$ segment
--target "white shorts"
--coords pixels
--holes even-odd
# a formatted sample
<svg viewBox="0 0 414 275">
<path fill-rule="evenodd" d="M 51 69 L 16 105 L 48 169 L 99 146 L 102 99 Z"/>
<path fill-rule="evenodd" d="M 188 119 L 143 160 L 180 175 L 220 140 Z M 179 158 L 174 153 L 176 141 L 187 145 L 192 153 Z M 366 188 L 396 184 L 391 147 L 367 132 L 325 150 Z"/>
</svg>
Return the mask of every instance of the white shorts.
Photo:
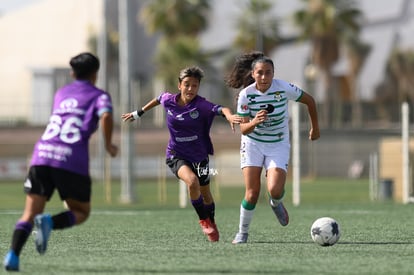
<svg viewBox="0 0 414 275">
<path fill-rule="evenodd" d="M 281 168 L 287 172 L 290 155 L 290 146 L 289 142 L 282 142 L 266 144 L 254 141 L 247 137 L 243 137 L 241 143 L 240 151 L 241 167 L 242 169 L 248 166 L 263 167 L 267 170 L 271 168 Z"/>
</svg>

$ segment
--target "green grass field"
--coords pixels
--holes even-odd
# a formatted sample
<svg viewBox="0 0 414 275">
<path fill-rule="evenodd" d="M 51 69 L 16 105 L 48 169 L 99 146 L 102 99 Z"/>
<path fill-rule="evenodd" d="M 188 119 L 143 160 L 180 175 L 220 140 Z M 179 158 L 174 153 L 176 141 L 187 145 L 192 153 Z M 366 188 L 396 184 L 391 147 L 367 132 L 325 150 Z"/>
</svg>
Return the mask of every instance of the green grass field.
<svg viewBox="0 0 414 275">
<path fill-rule="evenodd" d="M 248 244 L 232 245 L 231 241 L 238 227 L 239 205 L 244 192 L 242 187 L 227 187 L 213 190 L 218 198 L 216 216 L 221 236 L 219 243 L 210 243 L 201 233 L 195 213 L 189 205 L 185 209 L 178 208 L 178 183 L 167 183 L 167 202 L 160 203 L 156 183 L 144 182 L 136 186 L 137 202 L 130 205 L 123 205 L 118 202 L 119 184 L 112 185 L 112 203 L 105 202 L 105 188 L 100 184 L 94 184 L 93 209 L 91 217 L 84 225 L 62 231 L 53 231 L 45 256 L 38 255 L 31 240 L 27 243 L 20 260 L 21 274 L 307 274 L 414 274 L 414 220 L 412 216 L 413 206 L 387 202 L 370 202 L 368 198 L 368 180 L 343 180 L 321 179 L 302 183 L 301 206 L 293 206 L 291 202 L 291 183 L 287 185 L 286 202 L 291 222 L 287 227 L 280 226 L 263 197 L 257 206 L 251 227 Z M 8 249 L 13 227 L 22 210 L 23 199 L 21 183 L 0 183 L 0 241 L 2 258 Z M 342 235 L 340 241 L 332 247 L 321 247 L 313 243 L 310 237 L 310 227 L 315 218 L 330 215 L 340 223 Z M 53 213 L 60 210 L 62 205 L 55 194 L 46 211 Z"/>
</svg>

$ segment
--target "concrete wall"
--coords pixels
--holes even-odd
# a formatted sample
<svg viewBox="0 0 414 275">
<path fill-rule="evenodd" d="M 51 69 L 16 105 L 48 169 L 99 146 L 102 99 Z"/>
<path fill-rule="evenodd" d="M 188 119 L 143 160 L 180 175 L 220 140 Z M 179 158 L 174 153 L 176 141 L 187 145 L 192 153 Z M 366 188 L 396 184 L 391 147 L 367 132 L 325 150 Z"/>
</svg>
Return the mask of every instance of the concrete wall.
<svg viewBox="0 0 414 275">
<path fill-rule="evenodd" d="M 379 147 L 380 156 L 379 167 L 379 175 L 381 180 L 388 180 L 392 183 L 391 188 L 392 198 L 396 201 L 403 202 L 403 174 L 402 169 L 403 165 L 402 150 L 402 142 L 400 138 L 390 138 L 392 137 L 381 140 Z M 409 192 L 409 197 L 413 197 L 413 185 L 412 187 L 414 181 L 412 172 L 414 168 L 413 162 L 414 152 L 414 140 L 410 140 L 409 146 L 410 154 L 411 168 L 410 166 L 411 185 L 411 189 Z"/>
</svg>

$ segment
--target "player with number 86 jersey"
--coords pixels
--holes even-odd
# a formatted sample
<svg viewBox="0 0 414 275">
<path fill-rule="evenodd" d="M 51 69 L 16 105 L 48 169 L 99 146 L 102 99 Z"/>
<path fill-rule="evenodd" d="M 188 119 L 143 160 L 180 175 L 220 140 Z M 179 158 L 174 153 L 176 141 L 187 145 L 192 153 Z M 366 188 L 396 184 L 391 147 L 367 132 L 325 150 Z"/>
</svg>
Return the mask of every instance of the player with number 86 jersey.
<svg viewBox="0 0 414 275">
<path fill-rule="evenodd" d="M 82 80 L 77 80 L 59 89 L 56 94 L 53 107 L 53 111 L 48 124 L 42 136 L 35 145 L 31 163 L 31 165 L 46 165 L 67 170 L 84 175 L 88 175 L 88 161 L 89 163 L 88 148 L 89 138 L 97 128 L 98 122 L 101 115 L 106 112 L 112 113 L 112 108 L 111 99 L 109 94 L 99 89 L 88 81 Z"/>
<path fill-rule="evenodd" d="M 34 146 L 31 163 L 24 186 L 26 197 L 24 210 L 14 227 L 10 248 L 4 258 L 3 265 L 6 271 L 19 271 L 20 254 L 29 236 L 33 234 L 36 249 L 39 254 L 45 254 L 50 236 L 52 231 L 69 228 L 83 223 L 88 219 L 91 209 L 91 198 L 92 180 L 89 174 L 89 141 L 91 136 L 96 130 L 99 124 L 102 128 L 104 146 L 108 154 L 112 157 L 116 156 L 118 149 L 112 142 L 113 125 L 112 106 L 109 94 L 95 87 L 99 68 L 99 59 L 91 53 L 81 53 L 70 59 L 71 73 L 74 81 L 58 90 L 55 95 L 50 119 L 43 134 Z M 51 198 L 56 190 L 61 200 L 65 203 L 66 209 L 55 214 L 43 213 L 46 204 Z"/>
</svg>

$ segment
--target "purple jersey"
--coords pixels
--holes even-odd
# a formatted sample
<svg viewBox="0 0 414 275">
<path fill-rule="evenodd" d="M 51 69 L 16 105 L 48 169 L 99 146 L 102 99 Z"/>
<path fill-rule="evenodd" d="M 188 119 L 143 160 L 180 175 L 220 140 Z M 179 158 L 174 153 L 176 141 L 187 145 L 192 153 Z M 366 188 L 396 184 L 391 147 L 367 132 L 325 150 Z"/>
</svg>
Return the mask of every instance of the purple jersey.
<svg viewBox="0 0 414 275">
<path fill-rule="evenodd" d="M 89 140 L 94 131 L 98 128 L 99 117 L 105 112 L 112 112 L 112 106 L 111 99 L 109 94 L 97 88 L 91 83 L 87 81 L 80 81 L 76 80 L 58 90 L 55 94 L 52 113 L 47 126 L 42 136 L 35 145 L 31 161 L 31 165 L 44 165 L 64 169 L 76 173 L 84 175 L 89 175 Z"/>
<path fill-rule="evenodd" d="M 167 121 L 167 125 L 170 133 L 170 137 L 166 151 L 166 157 L 170 158 L 174 156 L 184 159 L 191 162 L 200 162 L 208 157 L 208 155 L 214 153 L 213 146 L 210 137 L 210 130 L 214 117 L 220 114 L 220 110 L 221 106 L 211 103 L 201 96 L 197 96 L 188 104 L 184 106 L 177 105 L 177 101 L 180 94 L 173 94 L 166 92 L 158 96 L 158 101 L 164 106 L 166 113 Z"/>
</svg>

